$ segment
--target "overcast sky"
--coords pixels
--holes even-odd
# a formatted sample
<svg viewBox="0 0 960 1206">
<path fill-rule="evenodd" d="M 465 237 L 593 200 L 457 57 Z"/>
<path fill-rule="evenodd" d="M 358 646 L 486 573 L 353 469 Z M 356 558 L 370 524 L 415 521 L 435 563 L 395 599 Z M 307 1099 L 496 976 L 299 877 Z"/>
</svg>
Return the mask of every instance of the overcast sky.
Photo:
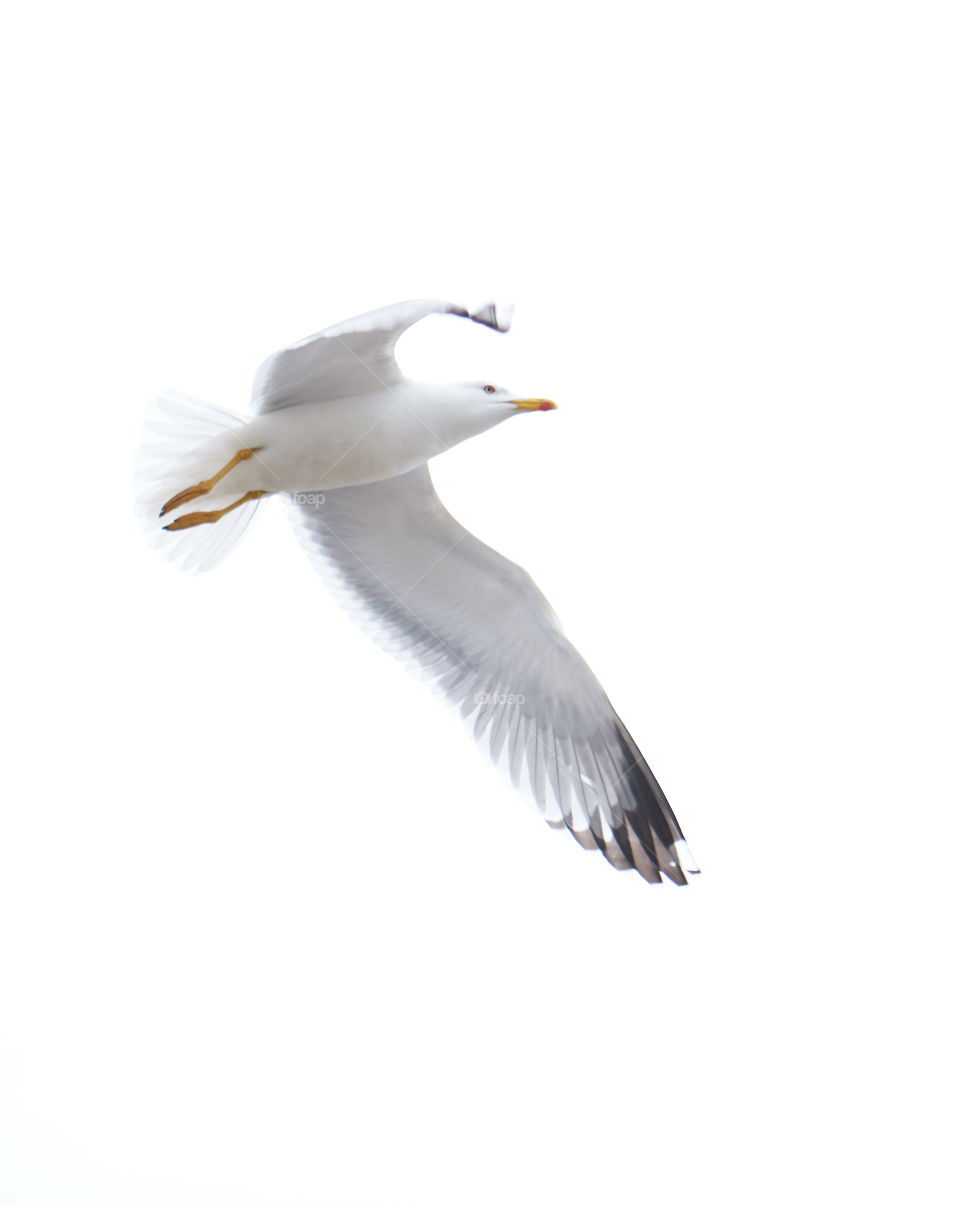
<svg viewBox="0 0 960 1206">
<path fill-rule="evenodd" d="M 7 22 L 0 75 L 7 132 L 4 238 L 5 799 L 0 812 L 0 1200 L 11 1206 L 509 1206 L 954 1200 L 958 673 L 958 13 L 949 3 L 362 4 L 168 3 L 25 6 Z M 552 831 L 487 766 L 451 716 L 343 616 L 298 548 L 277 501 L 211 575 L 179 575 L 145 546 L 131 514 L 130 468 L 145 402 L 166 385 L 243 412 L 256 366 L 274 349 L 367 308 L 417 296 L 516 302 L 510 336 L 438 317 L 405 336 L 400 359 L 414 376 L 493 380 L 560 405 L 501 426 L 435 462 L 437 491 L 460 521 L 531 572 L 606 688 L 669 796 L 704 875 L 689 888 L 651 887 Z"/>
</svg>

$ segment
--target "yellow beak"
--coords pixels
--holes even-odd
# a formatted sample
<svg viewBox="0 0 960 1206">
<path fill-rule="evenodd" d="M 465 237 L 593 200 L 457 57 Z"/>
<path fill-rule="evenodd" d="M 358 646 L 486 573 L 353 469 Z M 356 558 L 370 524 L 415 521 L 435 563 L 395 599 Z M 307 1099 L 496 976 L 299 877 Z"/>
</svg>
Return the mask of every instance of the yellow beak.
<svg viewBox="0 0 960 1206">
<path fill-rule="evenodd" d="M 557 408 L 556 403 L 550 400 L 541 398 L 526 398 L 528 399 L 511 400 L 513 405 L 519 410 L 524 411 L 549 411 Z"/>
</svg>

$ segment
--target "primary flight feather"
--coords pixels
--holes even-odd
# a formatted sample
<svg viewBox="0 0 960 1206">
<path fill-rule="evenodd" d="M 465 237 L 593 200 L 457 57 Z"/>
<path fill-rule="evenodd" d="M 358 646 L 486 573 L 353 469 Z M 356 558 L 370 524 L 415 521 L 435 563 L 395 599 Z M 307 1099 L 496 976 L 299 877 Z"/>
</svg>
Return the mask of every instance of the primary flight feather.
<svg viewBox="0 0 960 1206">
<path fill-rule="evenodd" d="M 506 332 L 510 313 L 489 303 L 473 312 L 446 301 L 401 302 L 341 323 L 271 356 L 256 374 L 250 421 L 177 394 L 162 395 L 150 409 L 139 473 L 139 510 L 156 546 L 187 569 L 208 569 L 234 545 L 264 497 L 286 495 L 300 540 L 341 602 L 379 643 L 416 667 L 469 722 L 476 738 L 518 786 L 530 792 L 549 825 L 568 829 L 583 846 L 600 850 L 615 868 L 634 868 L 651 883 L 664 876 L 681 885 L 696 869 L 672 810 L 645 760 L 592 672 L 564 635 L 551 607 L 526 572 L 471 535 L 446 511 L 434 490 L 427 462 L 435 455 L 524 411 L 555 409 L 549 399 L 521 398 L 490 382 L 438 385 L 413 381 L 402 374 L 393 353 L 400 334 L 427 315 L 448 313 Z"/>
</svg>

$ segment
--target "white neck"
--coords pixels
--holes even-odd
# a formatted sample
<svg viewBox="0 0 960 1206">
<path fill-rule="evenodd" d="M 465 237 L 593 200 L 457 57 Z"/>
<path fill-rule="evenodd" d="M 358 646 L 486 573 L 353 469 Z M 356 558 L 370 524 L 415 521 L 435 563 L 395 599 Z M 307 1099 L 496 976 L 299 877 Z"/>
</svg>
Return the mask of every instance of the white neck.
<svg viewBox="0 0 960 1206">
<path fill-rule="evenodd" d="M 412 412 L 418 414 L 424 424 L 440 441 L 445 449 L 492 428 L 511 416 L 513 409 L 508 403 L 492 403 L 481 396 L 478 399 L 475 386 L 405 381 L 402 387 L 402 399 Z"/>
</svg>

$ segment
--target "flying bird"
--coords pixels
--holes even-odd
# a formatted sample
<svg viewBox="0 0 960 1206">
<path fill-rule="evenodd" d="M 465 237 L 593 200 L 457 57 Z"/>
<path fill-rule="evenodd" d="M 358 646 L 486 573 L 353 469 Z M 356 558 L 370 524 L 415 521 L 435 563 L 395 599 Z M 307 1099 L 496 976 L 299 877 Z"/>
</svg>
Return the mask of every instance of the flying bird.
<svg viewBox="0 0 960 1206">
<path fill-rule="evenodd" d="M 185 569 L 208 570 L 231 550 L 265 497 L 285 495 L 299 539 L 338 598 L 377 642 L 413 667 L 461 714 L 495 763 L 532 796 L 549 826 L 568 829 L 583 847 L 599 850 L 616 869 L 634 869 L 650 883 L 665 877 L 680 885 L 697 870 L 663 790 L 587 664 L 566 637 L 548 602 L 525 571 L 473 536 L 448 513 L 433 488 L 428 463 L 434 456 L 519 414 L 556 409 L 551 399 L 521 397 L 490 381 L 445 385 L 414 381 L 400 372 L 394 348 L 402 332 L 430 314 L 457 316 L 505 333 L 510 326 L 510 310 L 489 303 L 473 310 L 437 299 L 397 303 L 338 324 L 270 356 L 254 378 L 250 420 L 179 394 L 165 393 L 149 409 L 138 475 L 138 510 L 155 546 Z"/>
</svg>

